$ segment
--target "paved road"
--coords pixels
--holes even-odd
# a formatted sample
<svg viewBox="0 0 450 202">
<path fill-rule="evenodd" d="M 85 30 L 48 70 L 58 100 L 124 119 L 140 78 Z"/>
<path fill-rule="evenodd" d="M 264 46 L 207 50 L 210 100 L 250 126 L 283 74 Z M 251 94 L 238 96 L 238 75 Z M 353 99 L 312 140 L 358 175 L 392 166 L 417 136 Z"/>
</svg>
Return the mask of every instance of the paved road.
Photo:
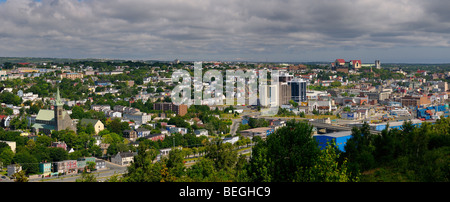
<svg viewBox="0 0 450 202">
<path fill-rule="evenodd" d="M 230 130 L 230 134 L 233 136 L 235 136 L 238 128 L 239 128 L 239 126 L 242 120 L 242 118 L 240 119 L 232 119 L 232 124 Z"/>
</svg>

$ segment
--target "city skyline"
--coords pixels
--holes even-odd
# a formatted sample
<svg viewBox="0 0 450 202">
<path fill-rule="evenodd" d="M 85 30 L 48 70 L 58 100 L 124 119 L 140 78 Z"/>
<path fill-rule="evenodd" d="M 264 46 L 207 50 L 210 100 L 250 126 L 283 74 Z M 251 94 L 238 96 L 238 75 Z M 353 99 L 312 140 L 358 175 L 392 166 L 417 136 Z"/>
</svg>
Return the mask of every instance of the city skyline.
<svg viewBox="0 0 450 202">
<path fill-rule="evenodd" d="M 333 61 L 338 57 L 346 60 L 359 59 L 366 63 L 372 63 L 376 60 L 386 63 L 450 63 L 449 55 L 450 51 L 450 16 L 447 11 L 450 2 L 438 0 L 430 1 L 407 0 L 403 1 L 282 1 L 205 1 L 201 0 L 189 1 L 166 1 L 122 0 L 106 1 L 84 0 L 0 0 L 0 57 L 100 58 L 135 60 L 152 60 L 211 61 L 298 62 Z"/>
</svg>

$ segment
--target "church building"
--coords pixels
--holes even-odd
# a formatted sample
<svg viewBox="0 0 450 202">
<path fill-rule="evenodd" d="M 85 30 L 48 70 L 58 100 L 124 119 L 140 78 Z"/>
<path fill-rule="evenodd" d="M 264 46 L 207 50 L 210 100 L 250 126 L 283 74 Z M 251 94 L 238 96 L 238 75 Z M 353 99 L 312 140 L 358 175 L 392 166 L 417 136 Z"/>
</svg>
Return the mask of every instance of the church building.
<svg viewBox="0 0 450 202">
<path fill-rule="evenodd" d="M 58 87 L 54 105 L 54 109 L 52 110 L 41 109 L 36 117 L 34 125 L 32 126 L 33 130 L 37 133 L 41 132 L 49 135 L 54 130 L 59 131 L 67 129 L 71 130 L 76 131 L 76 128 L 70 116 L 63 108 L 63 104 L 60 97 L 59 89 Z"/>
</svg>

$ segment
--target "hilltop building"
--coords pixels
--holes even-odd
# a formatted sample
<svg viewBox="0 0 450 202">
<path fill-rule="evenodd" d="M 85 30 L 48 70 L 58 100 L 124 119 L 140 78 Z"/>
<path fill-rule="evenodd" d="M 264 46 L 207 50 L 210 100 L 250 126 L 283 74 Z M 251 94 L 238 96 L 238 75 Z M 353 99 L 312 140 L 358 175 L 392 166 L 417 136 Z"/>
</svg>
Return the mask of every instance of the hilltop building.
<svg viewBox="0 0 450 202">
<path fill-rule="evenodd" d="M 52 110 L 41 109 L 36 117 L 35 122 L 32 128 L 36 133 L 42 132 L 48 135 L 54 130 L 59 131 L 67 129 L 71 130 L 76 131 L 76 128 L 72 120 L 67 112 L 63 108 L 63 104 L 60 97 L 59 89 L 58 87 L 54 105 L 54 109 Z"/>
</svg>

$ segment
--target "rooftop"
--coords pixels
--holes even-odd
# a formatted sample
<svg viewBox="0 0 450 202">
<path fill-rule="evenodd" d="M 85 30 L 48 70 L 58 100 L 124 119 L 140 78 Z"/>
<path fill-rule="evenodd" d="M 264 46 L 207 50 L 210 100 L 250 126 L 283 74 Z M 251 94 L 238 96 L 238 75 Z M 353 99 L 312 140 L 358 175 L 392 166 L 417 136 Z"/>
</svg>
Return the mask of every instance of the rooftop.
<svg viewBox="0 0 450 202">
<path fill-rule="evenodd" d="M 322 134 L 314 135 L 315 136 L 319 136 L 332 137 L 336 138 L 341 137 L 350 136 L 352 133 L 352 131 L 342 131 L 340 132 L 330 133 L 326 134 Z"/>
</svg>

